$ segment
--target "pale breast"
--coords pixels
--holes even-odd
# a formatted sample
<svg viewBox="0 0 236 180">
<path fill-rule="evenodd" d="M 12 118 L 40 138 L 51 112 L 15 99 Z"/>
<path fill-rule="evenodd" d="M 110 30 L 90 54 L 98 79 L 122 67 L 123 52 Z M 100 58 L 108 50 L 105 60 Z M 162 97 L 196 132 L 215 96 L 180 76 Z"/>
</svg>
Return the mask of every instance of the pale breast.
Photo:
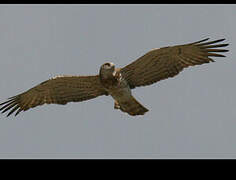
<svg viewBox="0 0 236 180">
<path fill-rule="evenodd" d="M 129 86 L 126 80 L 124 79 L 119 71 L 119 69 L 116 69 L 116 72 L 114 73 L 109 77 L 104 77 L 103 74 L 100 74 L 100 77 L 101 83 L 106 90 L 113 98 L 114 99 L 119 102 L 124 101 L 126 101 L 131 95 L 131 91 Z"/>
<path fill-rule="evenodd" d="M 131 96 L 131 91 L 126 81 L 121 79 L 121 81 L 115 86 L 114 86 L 108 90 L 109 94 L 116 100 L 119 102 L 122 101 L 124 101 Z"/>
</svg>

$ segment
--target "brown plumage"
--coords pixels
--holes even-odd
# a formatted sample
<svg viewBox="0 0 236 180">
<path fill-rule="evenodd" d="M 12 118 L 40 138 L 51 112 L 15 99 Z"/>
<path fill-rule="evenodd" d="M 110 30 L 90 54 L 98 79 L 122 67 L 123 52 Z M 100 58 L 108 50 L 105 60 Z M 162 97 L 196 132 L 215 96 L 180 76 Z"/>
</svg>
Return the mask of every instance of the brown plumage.
<svg viewBox="0 0 236 180">
<path fill-rule="evenodd" d="M 138 115 L 143 115 L 147 112 L 150 111 L 141 104 L 132 96 L 128 97 L 130 98 L 125 98 L 127 99 L 123 102 L 119 102 L 115 101 L 115 107 L 113 108 L 118 109 L 119 109 L 124 112 L 127 112 L 128 114 L 133 116 Z"/>
<path fill-rule="evenodd" d="M 219 47 L 224 47 L 229 44 L 217 44 L 225 39 L 221 39 L 214 41 L 206 42 L 209 38 L 197 42 L 181 45 L 166 47 L 158 49 L 153 49 L 135 61 L 123 68 L 115 68 L 114 63 L 106 63 L 101 66 L 99 75 L 93 76 L 60 76 L 47 80 L 23 93 L 13 97 L 9 98 L 9 100 L 0 104 L 2 113 L 10 110 L 7 116 L 15 112 L 16 116 L 20 111 L 25 111 L 36 106 L 46 104 L 65 104 L 69 102 L 77 102 L 91 99 L 103 95 L 110 95 L 114 98 L 115 102 L 114 108 L 126 112 L 131 115 L 142 115 L 148 111 L 148 109 L 141 105 L 131 94 L 131 89 L 136 87 L 149 85 L 161 80 L 173 77 L 187 67 L 211 62 L 215 61 L 210 57 L 226 57 L 218 53 L 226 52 L 229 50 L 221 49 L 216 49 Z"/>
<path fill-rule="evenodd" d="M 122 68 L 121 72 L 125 79 L 128 81 L 131 88 L 149 85 L 161 80 L 168 78 L 173 77 L 183 70 L 185 68 L 191 66 L 198 65 L 211 62 L 215 61 L 209 57 L 226 57 L 223 55 L 217 53 L 226 52 L 229 50 L 221 49 L 215 49 L 213 48 L 224 47 L 229 44 L 220 44 L 212 45 L 222 41 L 226 39 L 221 39 L 214 41 L 206 42 L 209 38 L 203 40 L 192 43 L 181 45 L 159 48 L 161 49 L 154 49 L 150 51 L 130 64 Z"/>
<path fill-rule="evenodd" d="M 98 96 L 107 94 L 100 82 L 98 76 L 59 76 L 46 81 L 45 81 L 23 93 L 16 96 L 10 97 L 8 101 L 1 103 L 2 107 L 0 109 L 3 113 L 10 109 L 11 109 L 7 116 L 8 116 L 17 110 L 16 115 L 23 110 L 24 112 L 30 108 L 37 107 L 35 106 L 46 104 L 44 103 L 51 104 L 60 104 L 64 105 L 70 102 L 77 102 L 86 100 L 94 98 Z"/>
</svg>

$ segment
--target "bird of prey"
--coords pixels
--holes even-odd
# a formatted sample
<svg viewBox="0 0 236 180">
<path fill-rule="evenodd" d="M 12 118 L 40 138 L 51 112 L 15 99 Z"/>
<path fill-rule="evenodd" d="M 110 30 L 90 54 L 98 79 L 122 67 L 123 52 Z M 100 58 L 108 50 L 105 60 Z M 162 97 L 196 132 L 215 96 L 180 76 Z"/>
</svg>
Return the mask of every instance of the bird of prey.
<svg viewBox="0 0 236 180">
<path fill-rule="evenodd" d="M 221 39 L 209 42 L 209 38 L 196 42 L 180 45 L 170 46 L 151 50 L 130 64 L 122 68 L 115 68 L 114 64 L 110 62 L 103 64 L 100 68 L 98 75 L 88 76 L 57 76 L 41 83 L 25 92 L 9 98 L 8 100 L 0 104 L 0 110 L 3 113 L 9 110 L 8 116 L 16 111 L 15 116 L 21 112 L 40 105 L 47 104 L 60 104 L 64 105 L 70 102 L 76 102 L 88 100 L 103 95 L 111 95 L 114 100 L 114 107 L 133 116 L 138 115 L 144 115 L 148 110 L 135 99 L 130 91 L 136 87 L 150 85 L 161 80 L 176 76 L 178 74 L 185 68 L 215 61 L 210 57 L 226 57 L 220 53 L 229 51 L 225 49 L 218 49 L 218 47 L 224 47 L 229 44 L 216 44 L 226 39 Z"/>
</svg>

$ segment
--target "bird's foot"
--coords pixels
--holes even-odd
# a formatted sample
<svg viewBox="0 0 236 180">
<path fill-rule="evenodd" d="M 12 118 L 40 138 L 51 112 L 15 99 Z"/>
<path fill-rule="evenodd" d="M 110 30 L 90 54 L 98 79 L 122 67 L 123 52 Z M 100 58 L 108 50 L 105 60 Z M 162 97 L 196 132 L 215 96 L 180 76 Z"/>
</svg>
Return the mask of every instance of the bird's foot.
<svg viewBox="0 0 236 180">
<path fill-rule="evenodd" d="M 114 103 L 114 109 L 120 109 L 120 106 L 118 102 L 116 100 Z"/>
</svg>

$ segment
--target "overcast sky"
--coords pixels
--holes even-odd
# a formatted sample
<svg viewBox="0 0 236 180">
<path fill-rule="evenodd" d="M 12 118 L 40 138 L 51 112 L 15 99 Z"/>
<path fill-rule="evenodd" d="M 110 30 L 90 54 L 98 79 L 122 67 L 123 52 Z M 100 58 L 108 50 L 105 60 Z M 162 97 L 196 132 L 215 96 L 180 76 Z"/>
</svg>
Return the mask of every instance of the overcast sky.
<svg viewBox="0 0 236 180">
<path fill-rule="evenodd" d="M 230 43 L 229 50 L 225 58 L 214 58 L 216 62 L 186 69 L 176 77 L 145 87 L 135 89 L 132 94 L 150 111 L 143 116 L 132 117 L 125 113 L 113 109 L 114 102 L 111 97 L 103 96 L 80 103 L 70 103 L 65 106 L 59 105 L 46 105 L 37 107 L 25 112 L 21 112 L 17 117 L 13 116 L 6 118 L 4 114 L 0 114 L 0 158 L 236 158 L 236 93 L 235 75 L 236 60 L 234 55 L 236 51 L 236 5 L 229 5 L 0 5 L 0 101 L 20 93 L 56 75 L 92 75 L 98 73 L 100 65 L 107 61 L 114 62 L 118 68 L 130 63 L 151 49 L 193 42 L 209 37 L 213 40 L 226 38 L 225 43 Z"/>
</svg>

